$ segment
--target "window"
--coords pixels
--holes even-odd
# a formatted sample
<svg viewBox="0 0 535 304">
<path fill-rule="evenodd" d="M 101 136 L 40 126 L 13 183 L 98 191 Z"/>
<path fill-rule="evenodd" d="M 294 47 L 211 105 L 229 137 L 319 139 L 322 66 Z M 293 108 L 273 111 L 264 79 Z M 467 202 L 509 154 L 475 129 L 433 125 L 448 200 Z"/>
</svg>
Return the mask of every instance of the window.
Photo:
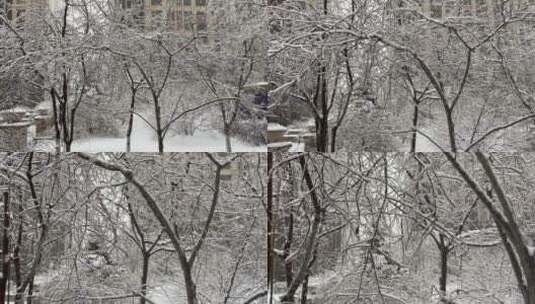
<svg viewBox="0 0 535 304">
<path fill-rule="evenodd" d="M 183 1 L 183 5 L 186 6 L 191 6 L 191 0 L 181 0 Z"/>
<path fill-rule="evenodd" d="M 183 19 L 182 12 L 177 12 L 176 15 L 176 29 L 178 30 L 182 30 L 184 28 L 183 23 Z"/>
<path fill-rule="evenodd" d="M 206 14 L 203 12 L 197 12 L 196 17 L 197 30 L 206 30 L 207 28 Z"/>
<path fill-rule="evenodd" d="M 196 5 L 199 6 L 206 6 L 207 2 L 207 0 L 194 0 L 196 1 Z"/>
<path fill-rule="evenodd" d="M 448 17 L 452 16 L 455 9 L 455 3 L 450 1 L 448 1 L 444 3 L 444 14 L 447 18 Z"/>
<path fill-rule="evenodd" d="M 181 14 L 183 14 L 179 11 L 176 11 L 173 10 L 169 11 L 167 16 L 168 22 L 168 27 L 171 29 L 176 30 L 180 30 L 182 27 L 182 18 Z"/>
<path fill-rule="evenodd" d="M 174 11 L 169 11 L 167 15 L 167 19 L 168 27 L 173 28 L 175 27 L 176 21 L 176 12 Z"/>
<path fill-rule="evenodd" d="M 479 4 L 476 8 L 476 14 L 479 16 L 486 16 L 488 12 L 487 6 L 484 4 L 480 5 Z"/>
<path fill-rule="evenodd" d="M 470 5 L 463 5 L 462 10 L 462 16 L 471 16 L 472 14 L 472 6 Z"/>
<path fill-rule="evenodd" d="M 16 11 L 16 23 L 18 23 L 19 24 L 24 22 L 24 18 L 25 10 L 23 9 L 21 9 Z"/>
<path fill-rule="evenodd" d="M 156 27 L 160 27 L 162 24 L 162 11 L 157 10 L 151 12 L 151 21 L 153 26 Z"/>
<path fill-rule="evenodd" d="M 432 5 L 431 8 L 431 18 L 441 19 L 442 17 L 442 6 L 438 5 Z"/>
<path fill-rule="evenodd" d="M 192 13 L 187 11 L 185 12 L 184 13 L 184 28 L 191 31 L 193 29 L 192 22 L 193 22 L 192 17 Z"/>
<path fill-rule="evenodd" d="M 161 0 L 151 0 L 151 6 L 160 6 L 162 4 Z"/>
<path fill-rule="evenodd" d="M 430 14 L 431 18 L 435 18 L 439 19 L 442 18 L 442 1 L 440 0 L 431 0 L 430 10 Z"/>
<path fill-rule="evenodd" d="M 131 9 L 133 5 L 133 4 L 132 0 L 124 0 L 123 3 L 123 9 Z"/>
</svg>

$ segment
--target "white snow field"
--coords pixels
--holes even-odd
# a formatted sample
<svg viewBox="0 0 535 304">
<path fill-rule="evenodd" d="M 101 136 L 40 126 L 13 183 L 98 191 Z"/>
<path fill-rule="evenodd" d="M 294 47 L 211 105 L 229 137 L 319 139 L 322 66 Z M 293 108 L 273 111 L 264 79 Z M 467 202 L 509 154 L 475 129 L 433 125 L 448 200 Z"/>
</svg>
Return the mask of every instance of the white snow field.
<svg viewBox="0 0 535 304">
<path fill-rule="evenodd" d="M 175 284 L 168 282 L 166 282 L 161 285 L 152 289 L 149 293 L 147 297 L 149 299 L 153 302 L 159 304 L 176 304 L 185 303 L 186 296 L 184 292 L 184 294 L 179 290 Z"/>
<path fill-rule="evenodd" d="M 440 149 L 427 138 L 421 134 L 419 132 L 416 137 L 416 146 L 415 148 L 417 152 L 440 152 Z M 435 132 L 431 128 L 421 129 L 422 132 L 431 138 L 436 141 L 440 138 L 435 135 Z"/>
<path fill-rule="evenodd" d="M 165 152 L 225 152 L 225 139 L 224 135 L 214 130 L 208 130 L 206 131 L 197 131 L 193 136 L 168 134 L 165 140 L 164 145 Z M 120 152 L 126 150 L 126 138 L 108 137 L 93 137 L 74 141 L 72 145 L 72 151 L 83 152 Z M 158 147 L 154 131 L 140 118 L 135 116 L 131 141 L 131 152 L 158 152 Z M 236 138 L 232 138 L 231 141 L 232 152 L 267 152 L 267 146 L 256 146 L 243 142 Z"/>
</svg>

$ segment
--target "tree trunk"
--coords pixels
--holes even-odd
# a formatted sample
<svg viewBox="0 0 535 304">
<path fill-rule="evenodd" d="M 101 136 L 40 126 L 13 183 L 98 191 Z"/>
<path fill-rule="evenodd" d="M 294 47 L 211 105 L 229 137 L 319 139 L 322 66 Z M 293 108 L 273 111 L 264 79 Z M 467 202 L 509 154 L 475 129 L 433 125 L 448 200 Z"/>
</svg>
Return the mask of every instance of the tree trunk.
<svg viewBox="0 0 535 304">
<path fill-rule="evenodd" d="M 144 252 L 143 257 L 142 271 L 141 282 L 141 289 L 140 294 L 142 295 L 140 298 L 139 304 L 146 304 L 147 287 L 149 270 L 150 254 Z"/>
<path fill-rule="evenodd" d="M 23 244 L 22 245 L 23 236 L 22 238 L 23 232 L 23 222 L 24 222 L 22 218 L 23 210 L 22 206 L 19 206 L 19 215 L 18 220 L 20 221 L 18 227 L 16 245 L 14 249 L 13 256 L 13 265 L 15 269 L 15 279 L 16 289 L 15 304 L 22 304 L 23 302 L 24 290 L 20 287 L 22 287 L 22 275 L 20 250 Z"/>
<path fill-rule="evenodd" d="M 57 105 L 56 92 L 54 88 L 50 89 L 50 94 L 52 102 L 53 114 L 55 137 L 55 151 L 58 156 L 61 151 L 61 136 L 59 124 L 58 119 L 58 109 Z"/>
<path fill-rule="evenodd" d="M 36 277 L 32 276 L 29 286 L 28 293 L 28 295 L 26 303 L 28 304 L 32 304 L 33 300 L 33 296 L 34 280 L 34 278 Z"/>
<path fill-rule="evenodd" d="M 312 267 L 316 259 L 317 255 L 317 246 L 316 246 L 313 253 L 312 257 L 309 263 L 308 264 L 308 271 L 304 280 L 303 279 L 301 294 L 301 303 L 299 304 L 306 304 L 308 299 L 308 288 L 310 273 Z"/>
<path fill-rule="evenodd" d="M 310 263 L 315 259 L 314 254 L 317 241 L 317 236 L 322 220 L 322 209 L 320 201 L 315 189 L 314 183 L 308 169 L 304 154 L 299 157 L 300 164 L 303 171 L 303 176 L 310 195 L 312 204 L 313 206 L 314 214 L 307 240 L 305 241 L 304 252 L 301 265 L 294 278 L 290 286 L 286 292 L 281 298 L 282 303 L 283 301 L 293 302 L 294 300 L 295 293 L 301 283 L 305 280 L 309 273 Z"/>
<path fill-rule="evenodd" d="M 449 251 L 445 244 L 444 243 L 444 236 L 440 234 L 440 244 L 439 248 L 440 252 L 440 268 L 441 272 L 439 282 L 439 290 L 441 291 L 442 295 L 442 296 L 446 295 L 447 286 L 447 282 L 448 268 L 447 270 L 448 262 L 448 257 Z"/>
<path fill-rule="evenodd" d="M 283 262 L 285 267 L 287 288 L 289 288 L 291 284 L 293 277 L 292 261 L 287 261 L 286 260 L 289 256 L 291 251 L 291 247 L 293 239 L 293 215 L 290 210 L 289 214 L 286 218 L 288 229 L 285 242 L 284 245 Z"/>
<path fill-rule="evenodd" d="M 412 135 L 410 152 L 414 153 L 415 151 L 416 153 L 416 145 L 417 137 L 418 133 L 416 131 L 418 127 L 418 114 L 419 116 L 418 109 L 418 103 L 415 101 L 413 116 L 413 130 L 414 128 Z"/>
<path fill-rule="evenodd" d="M 65 142 L 65 151 L 67 152 L 71 152 L 72 140 L 69 140 Z"/>
<path fill-rule="evenodd" d="M 69 94 L 67 74 L 63 73 L 62 78 L 63 85 L 62 86 L 62 100 L 59 105 L 59 109 L 61 129 L 63 134 L 62 139 L 65 146 L 65 151 L 70 153 L 71 149 L 71 143 L 69 140 L 70 134 L 69 136 L 68 117 L 67 109 L 68 103 L 68 92 Z"/>
<path fill-rule="evenodd" d="M 218 202 L 220 190 L 221 172 L 222 168 L 230 163 L 221 164 L 217 161 L 208 153 L 206 154 L 217 167 L 213 190 L 212 204 L 201 235 L 194 247 L 191 250 L 189 258 L 187 257 L 186 253 L 181 244 L 176 225 L 174 227 L 169 221 L 157 202 L 147 190 L 144 185 L 137 180 L 133 172 L 128 169 L 121 166 L 98 159 L 88 154 L 78 152 L 78 156 L 91 162 L 95 165 L 107 170 L 120 172 L 128 182 L 134 185 L 144 199 L 161 226 L 163 230 L 168 236 L 178 258 L 181 268 L 184 280 L 184 284 L 186 288 L 187 300 L 187 304 L 198 304 L 198 300 L 196 294 L 196 286 L 191 272 L 197 255 L 208 233 L 209 227 L 215 213 L 216 206 Z"/>
<path fill-rule="evenodd" d="M 307 274 L 304 280 L 303 279 L 301 294 L 301 299 L 300 304 L 307 304 L 308 290 L 309 274 Z"/>
<path fill-rule="evenodd" d="M 228 153 L 232 152 L 231 140 L 230 135 L 230 126 L 226 125 L 224 128 L 225 142 L 226 152 Z"/>
<path fill-rule="evenodd" d="M 447 110 L 446 113 L 447 122 L 448 130 L 450 145 L 450 151 L 453 152 L 457 152 L 457 149 L 455 135 L 455 126 L 453 121 L 452 112 L 451 110 Z"/>
<path fill-rule="evenodd" d="M 129 118 L 127 129 L 126 138 L 126 152 L 131 152 L 131 137 L 133 126 L 134 113 L 135 109 L 136 91 L 138 91 L 134 88 L 131 88 L 132 90 L 130 107 Z"/>
<path fill-rule="evenodd" d="M 183 268 L 183 273 L 186 290 L 187 298 L 187 303 L 190 304 L 198 304 L 198 301 L 196 295 L 196 286 L 193 280 L 191 272 L 191 267 L 187 266 L 189 267 Z"/>
<path fill-rule="evenodd" d="M 24 304 L 24 293 L 17 290 L 15 296 L 15 304 Z"/>
<path fill-rule="evenodd" d="M 158 143 L 158 152 L 163 155 L 164 149 L 164 138 L 163 131 L 161 125 L 162 125 L 161 120 L 161 110 L 160 106 L 159 101 L 156 97 L 154 100 L 155 106 L 155 113 L 156 127 L 156 131 Z"/>
<path fill-rule="evenodd" d="M 267 187 L 267 205 L 266 209 L 267 217 L 267 268 L 268 304 L 272 304 L 273 298 L 273 279 L 274 275 L 273 270 L 273 229 L 272 216 L 273 192 L 272 173 L 271 171 L 273 167 L 273 155 L 271 152 L 267 152 L 267 170 L 268 174 Z"/>
<path fill-rule="evenodd" d="M 321 117 L 316 117 L 317 149 L 318 152 L 328 152 L 328 145 L 329 139 L 328 128 L 329 130 L 328 124 L 329 112 L 327 98 L 327 85 L 325 77 L 326 77 L 326 67 L 323 65 L 321 68 L 321 73 L 319 79 L 318 84 L 321 88 L 319 94 L 319 107 L 317 107 L 321 112 Z"/>
<path fill-rule="evenodd" d="M 336 140 L 337 132 L 339 127 L 338 126 L 334 126 L 331 131 L 330 146 L 330 152 L 335 152 L 336 148 Z"/>
<path fill-rule="evenodd" d="M 502 206 L 503 212 L 502 214 L 493 203 L 494 200 L 488 196 L 478 183 L 467 172 L 452 153 L 444 153 L 448 160 L 482 202 L 490 213 L 493 218 L 511 263 L 519 288 L 522 292 L 525 304 L 535 304 L 535 272 L 532 260 L 529 256 L 527 248 L 522 238 L 510 206 L 500 183 L 494 173 L 486 157 L 480 152 L 474 153 L 478 159 L 491 183 L 493 189 L 497 194 L 498 200 Z"/>
<path fill-rule="evenodd" d="M 324 116 L 320 118 L 318 123 L 316 124 L 317 130 L 317 151 L 320 152 L 328 152 L 328 143 L 329 139 L 328 132 L 328 124 L 326 115 L 324 115 Z"/>
<path fill-rule="evenodd" d="M 7 287 L 7 283 L 9 279 L 10 271 L 9 248 L 9 235 L 8 235 L 10 227 L 10 210 L 9 193 L 4 191 L 3 195 L 4 207 L 3 225 L 2 234 L 3 234 L 2 241 L 2 259 L 3 257 L 2 266 L 2 274 L 0 278 L 0 303 L 6 303 Z"/>
</svg>

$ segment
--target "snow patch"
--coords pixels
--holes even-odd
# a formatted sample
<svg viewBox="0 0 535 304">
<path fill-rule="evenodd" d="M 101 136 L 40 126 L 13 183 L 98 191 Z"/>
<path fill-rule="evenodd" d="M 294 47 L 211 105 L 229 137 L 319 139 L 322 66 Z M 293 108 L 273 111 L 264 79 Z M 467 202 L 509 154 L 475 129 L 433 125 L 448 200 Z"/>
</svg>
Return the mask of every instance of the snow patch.
<svg viewBox="0 0 535 304">
<path fill-rule="evenodd" d="M 268 125 L 267 129 L 270 131 L 286 131 L 287 129 L 288 128 L 280 124 L 276 123 L 268 123 Z"/>
<path fill-rule="evenodd" d="M 166 152 L 225 152 L 225 136 L 219 132 L 213 130 L 197 131 L 193 136 L 183 135 L 168 135 L 164 142 L 164 148 Z M 72 145 L 72 151 L 97 152 L 120 152 L 126 150 L 126 138 L 106 137 L 92 137 L 74 141 Z M 158 151 L 158 146 L 154 131 L 142 120 L 136 117 L 134 120 L 134 124 L 131 141 L 131 152 L 154 152 Z M 232 152 L 267 152 L 267 146 L 256 146 L 243 142 L 236 138 L 231 138 Z"/>
</svg>

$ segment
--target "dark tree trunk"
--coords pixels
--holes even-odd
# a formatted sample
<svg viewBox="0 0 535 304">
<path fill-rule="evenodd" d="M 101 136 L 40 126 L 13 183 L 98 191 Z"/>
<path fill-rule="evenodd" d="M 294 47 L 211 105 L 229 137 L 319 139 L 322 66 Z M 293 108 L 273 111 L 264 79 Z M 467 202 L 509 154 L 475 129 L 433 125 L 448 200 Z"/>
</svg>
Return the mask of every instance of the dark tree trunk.
<svg viewBox="0 0 535 304">
<path fill-rule="evenodd" d="M 230 125 L 229 125 L 225 123 L 224 129 L 225 141 L 225 148 L 227 153 L 233 152 L 232 151 L 230 129 Z"/>
<path fill-rule="evenodd" d="M 0 278 L 0 303 L 6 303 L 7 287 L 7 283 L 9 279 L 10 271 L 9 248 L 9 234 L 8 236 L 10 225 L 10 208 L 9 195 L 8 191 L 3 193 L 4 209 L 3 223 L 2 240 L 2 255 L 3 259 L 2 264 L 2 275 Z"/>
<path fill-rule="evenodd" d="M 285 268 L 286 276 L 286 283 L 288 288 L 289 288 L 293 279 L 293 275 L 292 262 L 290 261 L 286 261 L 286 260 L 289 256 L 291 251 L 291 247 L 293 239 L 293 215 L 290 209 L 289 215 L 287 215 L 286 220 L 288 228 L 286 239 L 284 246 L 283 260 Z"/>
<path fill-rule="evenodd" d="M 33 300 L 33 296 L 34 280 L 34 276 L 32 276 L 29 286 L 28 293 L 28 297 L 26 303 L 28 304 L 32 304 Z"/>
<path fill-rule="evenodd" d="M 268 304 L 272 304 L 273 298 L 273 279 L 274 275 L 273 270 L 273 230 L 272 215 L 273 193 L 272 173 L 271 171 L 273 167 L 273 155 L 270 151 L 267 154 L 267 170 L 268 174 L 267 187 L 267 206 L 266 211 L 267 215 L 267 273 L 268 299 Z"/>
<path fill-rule="evenodd" d="M 304 280 L 303 279 L 301 294 L 301 299 L 300 303 L 303 304 L 307 304 L 308 290 L 309 274 L 307 274 Z"/>
<path fill-rule="evenodd" d="M 15 303 L 20 304 L 23 302 L 24 290 L 21 290 L 22 284 L 22 275 L 20 250 L 23 244 L 22 245 L 23 237 L 22 239 L 23 233 L 23 222 L 22 215 L 23 209 L 20 205 L 19 210 L 19 223 L 18 227 L 16 245 L 14 249 L 13 256 L 13 263 L 15 270 L 15 280 L 16 288 Z"/>
<path fill-rule="evenodd" d="M 187 303 L 190 304 L 198 304 L 198 301 L 196 295 L 196 286 L 193 280 L 193 278 L 191 272 L 191 267 L 189 266 L 185 268 L 183 268 L 183 273 L 186 290 L 187 299 Z"/>
<path fill-rule="evenodd" d="M 320 70 L 318 75 L 316 83 L 317 87 L 316 89 L 315 104 L 316 109 L 321 113 L 315 117 L 316 137 L 316 148 L 318 152 L 328 152 L 328 143 L 329 139 L 328 128 L 329 130 L 328 121 L 329 111 L 327 101 L 327 92 L 325 76 L 326 72 L 326 67 L 321 65 Z"/>
<path fill-rule="evenodd" d="M 135 109 L 135 104 L 137 89 L 133 88 L 131 88 L 131 101 L 130 106 L 129 119 L 127 128 L 126 139 L 127 143 L 126 144 L 126 152 L 131 152 L 131 137 L 133 126 L 134 113 Z"/>
<path fill-rule="evenodd" d="M 319 131 L 319 135 L 321 139 L 321 144 L 318 144 L 318 152 L 328 152 L 329 134 L 329 121 L 328 123 L 329 115 L 329 110 L 327 92 L 327 79 L 326 81 L 327 73 L 327 69 L 326 65 L 322 62 L 321 73 L 321 127 Z M 328 0 L 323 0 L 323 12 L 326 16 L 328 13 Z"/>
<path fill-rule="evenodd" d="M 62 101 L 60 101 L 60 122 L 63 135 L 63 140 L 65 147 L 65 152 L 71 152 L 71 140 L 69 140 L 70 134 L 69 136 L 68 117 L 67 111 L 68 101 L 68 92 L 69 94 L 68 86 L 68 82 L 67 75 L 64 73 L 62 77 L 63 78 L 62 93 Z"/>
<path fill-rule="evenodd" d="M 311 269 L 313 266 L 317 256 L 317 247 L 315 247 L 314 250 L 312 257 L 308 265 L 308 271 L 306 276 L 302 284 L 301 299 L 301 303 L 299 304 L 306 304 L 308 299 L 308 286 Z"/>
<path fill-rule="evenodd" d="M 439 248 L 440 252 L 440 270 L 441 270 L 439 282 L 439 289 L 442 293 L 442 296 L 446 294 L 447 285 L 448 265 L 448 259 L 449 251 L 445 244 L 444 243 L 444 239 L 443 235 L 440 235 L 440 244 Z"/>
<path fill-rule="evenodd" d="M 303 173 L 304 180 L 309 191 L 309 193 L 314 212 L 314 216 L 312 221 L 307 239 L 305 242 L 306 246 L 304 248 L 304 254 L 302 258 L 302 262 L 290 286 L 287 290 L 285 294 L 281 296 L 280 301 L 293 303 L 296 291 L 298 288 L 308 276 L 310 271 L 310 268 L 315 259 L 315 254 L 317 243 L 317 236 L 322 220 L 322 210 L 321 201 L 316 192 L 313 181 L 307 166 L 305 156 L 301 154 L 299 160 Z"/>
<path fill-rule="evenodd" d="M 158 150 L 161 155 L 164 151 L 164 136 L 162 128 L 161 115 L 161 109 L 158 98 L 155 98 L 154 101 L 156 126 L 156 130 L 158 143 Z"/>
<path fill-rule="evenodd" d="M 53 114 L 54 125 L 55 137 L 56 152 L 58 155 L 61 151 L 61 136 L 59 122 L 59 118 L 57 102 L 56 93 L 55 89 L 51 88 L 50 93 L 52 102 Z"/>
<path fill-rule="evenodd" d="M 336 139 L 337 133 L 339 126 L 334 126 L 331 131 L 330 146 L 330 152 L 335 152 L 336 148 Z"/>
<path fill-rule="evenodd" d="M 24 304 L 24 293 L 17 290 L 15 296 L 15 304 Z"/>
<path fill-rule="evenodd" d="M 457 149 L 455 135 L 455 125 L 453 119 L 452 110 L 448 110 L 447 112 L 446 110 L 446 116 L 447 120 L 448 130 L 450 145 L 450 151 L 453 152 L 457 152 Z"/>
<path fill-rule="evenodd" d="M 515 219 L 513 212 L 506 195 L 486 156 L 480 152 L 476 152 L 475 154 L 491 183 L 493 191 L 496 192 L 497 200 L 501 205 L 503 214 L 494 203 L 496 201 L 488 196 L 480 186 L 458 161 L 453 153 L 444 153 L 448 160 L 478 197 L 490 213 L 493 218 L 499 233 L 500 237 L 508 255 L 520 290 L 523 295 L 524 304 L 535 304 L 535 266 L 531 258 L 528 253 L 527 247 L 522 238 L 521 232 Z"/>
<path fill-rule="evenodd" d="M 139 303 L 142 304 L 146 304 L 147 287 L 149 270 L 150 254 L 146 253 L 144 253 L 143 258 L 142 270 L 141 283 L 141 292 L 140 292 L 142 296 L 140 299 Z"/>
<path fill-rule="evenodd" d="M 413 116 L 413 125 L 414 131 L 412 134 L 411 145 L 410 152 L 414 153 L 415 151 L 416 153 L 416 147 L 417 135 L 418 135 L 416 131 L 418 127 L 418 114 L 419 116 L 418 109 L 418 103 L 415 101 Z"/>
</svg>

